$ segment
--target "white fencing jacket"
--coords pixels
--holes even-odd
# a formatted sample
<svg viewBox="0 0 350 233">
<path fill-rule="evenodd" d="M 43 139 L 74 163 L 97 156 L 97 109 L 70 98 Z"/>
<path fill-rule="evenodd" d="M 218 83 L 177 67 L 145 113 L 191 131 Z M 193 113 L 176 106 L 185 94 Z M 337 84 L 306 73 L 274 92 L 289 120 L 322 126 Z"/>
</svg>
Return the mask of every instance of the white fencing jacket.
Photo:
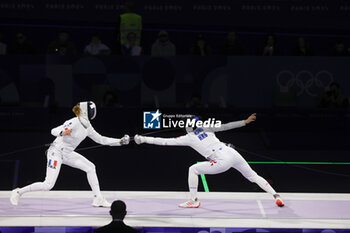
<svg viewBox="0 0 350 233">
<path fill-rule="evenodd" d="M 98 133 L 94 129 L 91 124 L 86 128 L 82 125 L 77 116 L 69 120 L 68 120 L 62 125 L 52 129 L 51 134 L 56 137 L 52 145 L 61 151 L 66 152 L 70 152 L 74 151 L 79 144 L 87 137 L 89 137 L 95 142 L 103 145 L 116 146 L 120 146 L 120 139 L 112 138 L 103 136 Z M 72 129 L 71 136 L 61 136 L 60 133 L 67 129 Z"/>
</svg>

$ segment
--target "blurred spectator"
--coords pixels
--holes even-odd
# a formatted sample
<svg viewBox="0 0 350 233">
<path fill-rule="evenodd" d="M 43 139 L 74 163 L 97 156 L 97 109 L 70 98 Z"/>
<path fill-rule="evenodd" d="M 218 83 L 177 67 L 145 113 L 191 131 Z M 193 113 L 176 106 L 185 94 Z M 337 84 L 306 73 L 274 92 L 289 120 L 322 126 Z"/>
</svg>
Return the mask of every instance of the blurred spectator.
<svg viewBox="0 0 350 233">
<path fill-rule="evenodd" d="M 308 41 L 306 38 L 301 36 L 302 37 L 298 37 L 296 41 L 296 45 L 292 52 L 292 56 L 312 56 L 314 55 L 313 51 L 310 48 Z"/>
<path fill-rule="evenodd" d="M 227 37 L 224 43 L 221 48 L 221 55 L 229 56 L 242 55 L 244 54 L 244 50 L 242 46 L 237 41 L 236 31 L 229 31 L 227 35 Z"/>
<path fill-rule="evenodd" d="M 330 56 L 349 56 L 349 53 L 344 42 L 342 41 L 337 41 L 334 47 L 329 53 Z"/>
<path fill-rule="evenodd" d="M 84 53 L 90 55 L 107 55 L 111 53 L 110 48 L 103 43 L 98 35 L 93 35 L 91 39 L 90 44 L 87 45 L 84 50 Z"/>
<path fill-rule="evenodd" d="M 20 95 L 19 91 L 15 82 L 11 82 L 1 86 L 0 90 L 0 94 L 1 106 L 16 106 L 20 104 Z M 3 78 L 1 74 L 0 75 L 0 80 L 3 80 Z"/>
<path fill-rule="evenodd" d="M 143 54 L 143 52 L 142 47 L 136 44 L 136 35 L 134 32 L 130 32 L 127 36 L 127 43 L 123 44 L 122 47 L 122 54 L 125 56 L 139 56 Z"/>
<path fill-rule="evenodd" d="M 114 35 L 114 39 L 113 43 L 111 47 L 112 54 L 117 55 L 122 55 L 121 43 L 120 38 L 119 28 L 115 30 Z"/>
<path fill-rule="evenodd" d="M 128 41 L 127 37 L 130 32 L 134 33 L 136 37 L 135 43 L 136 45 L 140 45 L 142 26 L 142 17 L 134 12 L 134 7 L 135 7 L 134 3 L 130 2 L 126 2 L 125 5 L 125 13 L 120 15 L 120 23 L 119 27 L 120 39 L 122 45 L 127 43 Z"/>
<path fill-rule="evenodd" d="M 16 34 L 16 41 L 14 45 L 9 48 L 8 53 L 11 54 L 34 54 L 35 52 L 34 46 L 28 43 L 24 34 L 20 32 L 19 32 L 17 33 Z"/>
<path fill-rule="evenodd" d="M 196 39 L 195 43 L 191 49 L 191 55 L 198 56 L 205 56 L 212 55 L 212 49 L 208 43 L 205 39 L 203 35 L 199 34 Z"/>
<path fill-rule="evenodd" d="M 189 102 L 187 103 L 186 104 L 186 108 L 202 108 L 207 107 L 207 105 L 203 103 L 200 95 L 196 93 L 197 94 L 193 94 Z"/>
<path fill-rule="evenodd" d="M 0 31 L 0 55 L 3 55 L 7 53 L 7 46 L 2 40 L 2 34 Z"/>
<path fill-rule="evenodd" d="M 319 104 L 320 107 L 332 108 L 335 107 L 337 108 L 342 107 L 348 107 L 349 103 L 349 99 L 341 93 L 340 85 L 337 83 L 334 82 L 330 84 L 329 89 L 329 90 L 324 92 L 321 96 Z"/>
<path fill-rule="evenodd" d="M 66 31 L 62 31 L 59 33 L 59 37 L 58 39 L 53 41 L 49 44 L 47 52 L 48 54 L 67 55 L 75 55 L 77 54 L 76 49 L 76 47 L 73 42 L 69 41 L 69 37 L 70 37 L 69 33 Z"/>
<path fill-rule="evenodd" d="M 277 43 L 276 38 L 274 34 L 268 34 L 265 39 L 265 43 L 263 47 L 262 48 L 258 50 L 258 54 L 256 55 L 265 56 L 280 56 L 281 54 L 281 52 L 277 45 Z"/>
<path fill-rule="evenodd" d="M 106 107 L 122 107 L 121 103 L 120 105 L 119 103 L 117 95 L 114 91 L 108 91 L 104 94 L 103 99 L 103 106 Z"/>
<path fill-rule="evenodd" d="M 131 227 L 126 225 L 123 221 L 127 213 L 126 209 L 126 205 L 123 201 L 119 200 L 112 202 L 111 208 L 109 213 L 112 217 L 112 222 L 109 224 L 99 228 L 94 231 L 96 233 L 138 233 L 140 232 Z"/>
<path fill-rule="evenodd" d="M 174 44 L 169 40 L 169 36 L 167 32 L 165 31 L 160 31 L 158 35 L 158 39 L 153 43 L 152 48 L 151 55 L 154 56 L 175 56 L 176 54 L 176 48 Z"/>
</svg>

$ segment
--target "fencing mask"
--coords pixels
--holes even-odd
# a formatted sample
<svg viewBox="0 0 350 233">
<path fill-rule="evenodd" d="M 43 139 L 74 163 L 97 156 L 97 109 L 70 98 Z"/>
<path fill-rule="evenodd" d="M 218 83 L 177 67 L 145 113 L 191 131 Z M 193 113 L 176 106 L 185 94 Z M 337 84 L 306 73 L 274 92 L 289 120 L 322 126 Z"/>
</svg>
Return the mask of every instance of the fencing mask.
<svg viewBox="0 0 350 233">
<path fill-rule="evenodd" d="M 197 128 L 195 123 L 193 127 L 189 126 L 186 127 L 186 132 L 189 133 L 194 132 Z M 190 121 L 193 122 L 193 121 L 196 122 L 201 119 L 199 118 L 201 117 L 196 116 L 192 116 L 194 117 L 190 118 Z"/>
<path fill-rule="evenodd" d="M 84 102 L 80 102 L 79 104 L 81 111 L 81 115 L 80 113 L 79 119 L 83 126 L 86 128 L 90 125 L 90 120 L 94 119 L 96 117 L 97 109 L 95 103 L 91 101 L 88 101 Z"/>
</svg>

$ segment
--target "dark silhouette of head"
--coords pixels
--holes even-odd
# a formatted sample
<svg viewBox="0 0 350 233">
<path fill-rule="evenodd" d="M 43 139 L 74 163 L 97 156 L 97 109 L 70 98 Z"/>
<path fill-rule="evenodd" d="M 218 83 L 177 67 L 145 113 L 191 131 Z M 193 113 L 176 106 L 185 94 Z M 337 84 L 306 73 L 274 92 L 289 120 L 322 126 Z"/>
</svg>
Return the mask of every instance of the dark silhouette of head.
<svg viewBox="0 0 350 233">
<path fill-rule="evenodd" d="M 266 35 L 265 40 L 265 45 L 268 46 L 275 46 L 276 44 L 276 37 L 275 35 L 271 33 L 271 34 Z"/>
<path fill-rule="evenodd" d="M 306 38 L 302 36 L 299 36 L 297 39 L 297 47 L 300 48 L 308 48 L 308 42 Z"/>
<path fill-rule="evenodd" d="M 330 90 L 334 96 L 335 95 L 338 96 L 340 91 L 340 85 L 338 83 L 334 82 L 332 82 L 329 86 Z"/>
<path fill-rule="evenodd" d="M 24 33 L 20 32 L 17 32 L 16 35 L 16 42 L 21 45 L 24 44 L 24 43 L 26 39 L 26 35 L 25 37 Z"/>
<path fill-rule="evenodd" d="M 113 202 L 111 206 L 110 215 L 111 215 L 113 219 L 118 219 L 123 220 L 126 215 L 127 211 L 126 210 L 126 205 L 123 201 L 119 200 L 117 200 Z"/>
<path fill-rule="evenodd" d="M 133 12 L 135 8 L 135 3 L 131 1 L 129 1 L 125 3 L 125 11 L 129 13 Z"/>
<path fill-rule="evenodd" d="M 70 36 L 68 31 L 64 30 L 63 30 L 59 32 L 59 41 L 63 43 L 64 43 L 68 42 L 69 38 L 69 36 Z"/>
<path fill-rule="evenodd" d="M 230 30 L 227 34 L 227 41 L 231 42 L 232 43 L 236 41 L 236 32 L 234 30 Z"/>
<path fill-rule="evenodd" d="M 345 52 L 346 54 L 346 47 L 344 42 L 340 40 L 338 40 L 335 45 L 335 49 L 337 53 L 341 54 Z"/>
<path fill-rule="evenodd" d="M 207 46 L 207 42 L 205 38 L 202 34 L 198 34 L 196 38 L 196 45 L 199 47 L 203 47 Z"/>
<path fill-rule="evenodd" d="M 127 35 L 127 39 L 129 44 L 132 45 L 134 45 L 136 42 L 137 36 L 135 32 L 129 32 Z"/>
</svg>

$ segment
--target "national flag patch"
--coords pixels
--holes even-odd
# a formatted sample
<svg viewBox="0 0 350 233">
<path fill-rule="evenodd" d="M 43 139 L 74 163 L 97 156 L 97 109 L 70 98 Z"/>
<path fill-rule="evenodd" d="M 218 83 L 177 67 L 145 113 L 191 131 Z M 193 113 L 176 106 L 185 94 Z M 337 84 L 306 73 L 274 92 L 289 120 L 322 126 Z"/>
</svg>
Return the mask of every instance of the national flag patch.
<svg viewBox="0 0 350 233">
<path fill-rule="evenodd" d="M 48 163 L 48 167 L 55 169 L 56 169 L 58 161 L 56 160 L 49 159 Z"/>
</svg>

